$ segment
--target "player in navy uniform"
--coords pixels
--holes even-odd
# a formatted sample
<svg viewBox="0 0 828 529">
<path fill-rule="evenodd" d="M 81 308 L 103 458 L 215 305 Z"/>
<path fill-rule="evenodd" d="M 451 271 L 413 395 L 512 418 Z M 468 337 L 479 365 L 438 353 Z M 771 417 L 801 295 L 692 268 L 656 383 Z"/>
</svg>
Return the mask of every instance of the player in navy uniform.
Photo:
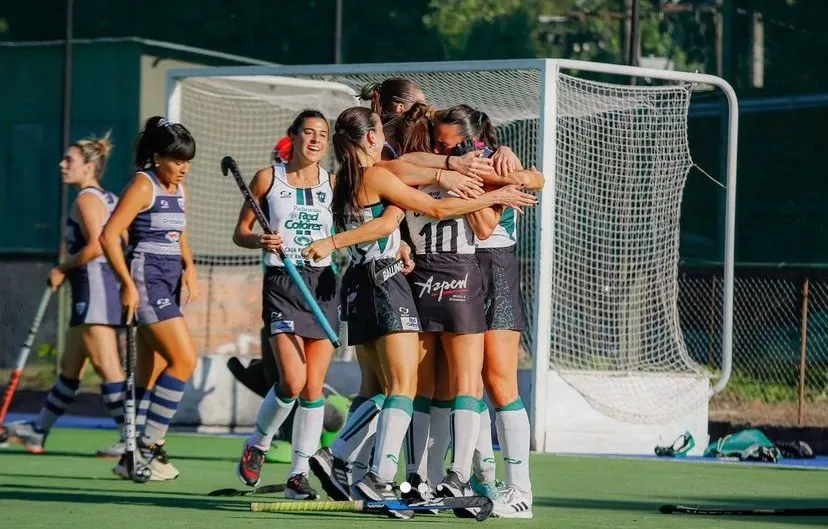
<svg viewBox="0 0 828 529">
<path fill-rule="evenodd" d="M 476 254 L 482 276 L 485 295 L 485 319 L 483 380 L 486 391 L 496 407 L 496 427 L 506 466 L 506 489 L 499 492 L 494 485 L 495 474 L 493 453 L 491 449 L 491 428 L 488 408 L 483 404 L 480 409 L 481 427 L 474 459 L 478 491 L 486 493 L 495 499 L 496 516 L 515 518 L 532 518 L 532 496 L 528 465 L 530 432 L 528 417 L 518 392 L 517 373 L 520 333 L 525 329 L 525 318 L 520 287 L 520 271 L 515 251 L 517 214 L 514 209 L 494 206 L 466 216 L 475 233 Z M 438 151 L 446 154 L 463 155 L 467 149 L 491 153 L 499 149 L 493 127 L 487 115 L 466 105 L 456 105 L 437 114 L 434 124 L 434 134 Z M 520 160 L 515 160 L 516 171 L 505 172 L 502 178 L 520 182 L 525 189 L 540 190 L 544 184 L 543 176 L 535 171 L 521 171 Z"/>
<path fill-rule="evenodd" d="M 245 442 L 237 473 L 242 482 L 255 487 L 260 481 L 261 469 L 273 437 L 298 401 L 292 436 L 292 465 L 286 487 L 286 496 L 291 499 L 315 499 L 317 494 L 308 483 L 308 459 L 317 449 L 322 429 L 324 412 L 323 385 L 334 350 L 333 346 L 299 290 L 285 270 L 277 251 L 281 251 L 295 263 L 300 274 L 320 305 L 332 328 L 338 329 L 338 310 L 337 281 L 330 258 L 317 262 L 306 262 L 300 251 L 314 240 L 327 237 L 332 233 L 331 203 L 333 195 L 331 177 L 320 164 L 327 152 L 329 125 L 323 114 L 314 110 L 305 110 L 298 115 L 287 130 L 289 146 L 285 148 L 286 140 L 280 141 L 281 155 L 272 166 L 259 170 L 251 181 L 250 188 L 276 234 L 254 233 L 255 217 L 248 205 L 243 205 L 233 237 L 235 243 L 244 248 L 263 249 L 266 268 L 264 279 L 262 316 L 275 354 L 279 373 L 279 383 L 271 388 L 260 407 L 254 432 Z"/>
<path fill-rule="evenodd" d="M 400 273 L 402 266 L 394 261 L 400 239 L 399 230 L 395 228 L 388 236 L 377 239 L 366 238 L 366 242 L 349 248 L 353 262 L 344 276 L 342 289 L 343 317 L 347 320 L 349 345 L 361 345 L 380 363 L 387 392 L 379 416 L 374 447 L 375 456 L 370 470 L 353 488 L 356 495 L 376 500 L 396 497 L 391 482 L 396 472 L 400 448 L 411 418 L 419 352 L 418 333 L 421 329 L 419 315 L 413 301 L 410 287 Z M 379 117 L 366 108 L 354 107 L 344 111 L 337 120 L 333 141 L 337 160 L 341 168 L 334 190 L 333 213 L 337 232 L 356 230 L 372 219 L 379 217 L 389 203 L 437 218 L 459 215 L 498 203 L 504 203 L 515 206 L 533 204 L 534 198 L 509 187 L 469 200 L 456 198 L 438 201 L 426 194 L 409 187 L 385 168 L 377 166 L 385 140 Z M 338 234 L 333 237 L 333 246 L 339 247 Z M 399 517 L 407 517 L 408 513 L 393 513 Z"/>
<path fill-rule="evenodd" d="M 138 138 L 135 159 L 136 172 L 104 229 L 101 238 L 104 253 L 122 285 L 122 304 L 128 324 L 134 318 L 138 328 L 138 356 L 136 364 L 136 401 L 148 400 L 145 425 L 137 440 L 140 456 L 151 469 L 153 481 L 177 478 L 179 472 L 170 462 L 164 447 L 168 427 L 183 396 L 184 389 L 196 366 L 196 354 L 191 335 L 180 309 L 182 283 L 188 289 L 190 301 L 198 295 L 197 275 L 187 238 L 183 181 L 188 172 L 196 151 L 195 141 L 185 126 L 156 115 L 148 120 Z M 129 227 L 129 264 L 120 248 L 118 234 Z M 124 458 L 115 468 L 116 474 L 127 477 Z"/>
<path fill-rule="evenodd" d="M 48 279 L 54 292 L 67 280 L 71 288 L 71 317 L 67 334 L 67 348 L 60 361 L 60 373 L 57 381 L 50 391 L 36 421 L 13 423 L 6 426 L 10 439 L 23 444 L 30 453 L 42 453 L 47 435 L 54 424 L 71 404 L 76 396 L 88 359 L 102 380 L 101 393 L 105 406 L 119 427 L 123 425 L 124 374 L 121 369 L 116 330 L 121 321 L 118 281 L 103 256 L 98 237 L 117 202 L 117 196 L 102 188 L 100 184 L 112 147 L 108 133 L 102 138 L 91 138 L 78 141 L 70 146 L 60 164 L 62 181 L 77 188 L 78 193 L 66 222 L 65 237 L 68 259 L 50 271 Z M 99 457 L 119 457 L 124 451 L 124 442 L 120 441 L 98 452 Z"/>
</svg>

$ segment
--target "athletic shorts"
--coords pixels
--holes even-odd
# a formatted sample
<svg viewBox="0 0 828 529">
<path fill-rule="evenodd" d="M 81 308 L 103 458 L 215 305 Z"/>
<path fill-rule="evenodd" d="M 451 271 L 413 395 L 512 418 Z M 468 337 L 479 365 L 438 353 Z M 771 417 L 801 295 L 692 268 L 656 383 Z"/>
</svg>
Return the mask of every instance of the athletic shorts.
<svg viewBox="0 0 828 529">
<path fill-rule="evenodd" d="M 427 254 L 414 256 L 415 268 L 407 277 L 413 293 L 415 302 L 422 321 L 423 332 L 450 332 L 460 334 L 484 333 L 487 329 L 484 313 L 484 296 L 482 276 L 475 255 L 457 254 Z"/>
<path fill-rule="evenodd" d="M 162 255 L 142 253 L 136 253 L 131 257 L 130 268 L 131 274 L 139 293 L 140 301 L 136 317 L 136 322 L 139 327 L 161 322 L 178 317 L 182 317 L 180 306 L 183 267 L 181 255 Z"/>
<path fill-rule="evenodd" d="M 83 325 L 99 325 L 120 326 L 123 320 L 123 311 L 120 298 L 120 284 L 109 265 L 105 262 L 92 262 L 82 267 L 71 270 L 66 275 L 71 289 L 72 309 L 69 327 Z"/>
<path fill-rule="evenodd" d="M 343 320 L 348 323 L 348 345 L 359 345 L 371 342 L 385 335 L 398 332 L 420 332 L 421 328 L 418 314 L 408 282 L 400 272 L 402 266 L 401 262 L 390 258 L 350 265 L 343 278 L 342 297 Z"/>
<path fill-rule="evenodd" d="M 285 333 L 298 335 L 304 338 L 324 339 L 328 336 L 317 320 L 299 288 L 293 281 L 285 268 L 277 266 L 268 266 L 264 274 L 262 297 L 263 302 L 262 313 L 263 322 L 270 337 Z M 299 274 L 316 300 L 320 308 L 334 331 L 338 329 L 338 312 L 337 279 L 331 267 L 319 267 L 303 266 L 297 268 Z"/>
<path fill-rule="evenodd" d="M 523 331 L 525 327 L 525 316 L 520 285 L 520 273 L 514 245 L 503 248 L 477 248 L 477 257 L 483 280 L 485 299 L 486 322 L 488 330 L 506 330 Z"/>
</svg>

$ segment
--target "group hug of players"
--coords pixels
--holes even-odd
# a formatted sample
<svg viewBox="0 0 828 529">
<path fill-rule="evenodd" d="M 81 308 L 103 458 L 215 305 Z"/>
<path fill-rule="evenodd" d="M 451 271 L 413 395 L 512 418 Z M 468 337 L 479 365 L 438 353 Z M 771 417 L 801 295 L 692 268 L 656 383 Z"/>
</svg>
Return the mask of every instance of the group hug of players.
<svg viewBox="0 0 828 529">
<path fill-rule="evenodd" d="M 299 113 L 274 151 L 274 165 L 258 170 L 249 185 L 276 234 L 261 233 L 251 207 L 243 205 L 232 238 L 237 246 L 264 251 L 262 314 L 280 376 L 261 403 L 253 434 L 246 439 L 236 473 L 245 485 L 258 486 L 271 440 L 294 408 L 291 468 L 284 493 L 291 499 L 316 499 L 307 477 L 313 471 L 331 499 L 395 500 L 402 492 L 393 484 L 402 451 L 406 461 L 406 481 L 413 486 L 401 496 L 413 500 L 481 494 L 492 498 L 495 516 L 532 518 L 532 492 L 529 474 L 529 422 L 517 384 L 519 344 L 524 317 L 515 247 L 517 214 L 537 201 L 529 192 L 543 188 L 543 175 L 526 168 L 509 148 L 499 145 L 487 114 L 464 105 L 435 110 L 414 80 L 393 77 L 364 87 L 361 96 L 371 107 L 354 106 L 339 114 L 332 131 L 324 114 L 311 109 Z M 79 189 L 65 228 L 69 259 L 50 271 L 49 282 L 55 290 L 67 279 L 72 290 L 72 315 L 59 375 L 35 421 L 7 424 L 5 434 L 34 453 L 43 453 L 45 438 L 76 395 L 88 359 L 100 377 L 102 399 L 117 424 L 124 423 L 125 382 L 118 353 L 116 329 L 125 317 L 139 326 L 136 383 L 138 458 L 150 468 L 153 481 L 173 479 L 180 474 L 165 452 L 165 436 L 198 358 L 180 307 L 183 286 L 191 299 L 198 295 L 198 278 L 186 234 L 184 179 L 196 154 L 195 140 L 185 126 L 157 116 L 148 120 L 136 143 L 135 174 L 119 199 L 100 185 L 111 146 L 107 137 L 75 142 L 60 163 L 63 181 Z M 333 329 L 346 322 L 348 343 L 356 347 L 362 380 L 344 425 L 332 447 L 318 450 L 324 415 L 323 384 L 335 349 L 283 265 L 282 254 L 293 261 Z M 495 406 L 495 425 L 505 467 L 505 482 L 496 481 L 491 416 L 483 392 Z M 340 282 L 332 268 L 331 253 L 346 249 L 351 260 Z M 339 172 L 331 174 L 321 166 L 332 143 Z M 116 458 L 124 453 L 123 439 L 97 454 Z M 129 478 L 123 457 L 113 471 Z M 409 518 L 411 511 L 392 511 L 394 517 Z"/>
</svg>

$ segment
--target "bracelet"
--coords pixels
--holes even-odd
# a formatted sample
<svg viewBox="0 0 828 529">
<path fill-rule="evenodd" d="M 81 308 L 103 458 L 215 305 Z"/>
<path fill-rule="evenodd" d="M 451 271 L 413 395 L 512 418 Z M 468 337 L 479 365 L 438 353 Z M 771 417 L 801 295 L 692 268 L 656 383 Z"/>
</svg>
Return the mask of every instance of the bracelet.
<svg viewBox="0 0 828 529">
<path fill-rule="evenodd" d="M 437 169 L 436 180 L 435 178 L 435 183 L 439 183 L 441 177 L 443 172 L 443 169 Z"/>
<path fill-rule="evenodd" d="M 332 234 L 331 239 L 333 246 L 334 249 L 338 249 L 338 247 L 335 240 L 335 236 L 333 235 Z"/>
<path fill-rule="evenodd" d="M 449 155 L 446 156 L 445 163 L 445 168 L 446 170 L 450 170 L 450 166 L 449 161 L 451 157 L 450 153 Z"/>
</svg>

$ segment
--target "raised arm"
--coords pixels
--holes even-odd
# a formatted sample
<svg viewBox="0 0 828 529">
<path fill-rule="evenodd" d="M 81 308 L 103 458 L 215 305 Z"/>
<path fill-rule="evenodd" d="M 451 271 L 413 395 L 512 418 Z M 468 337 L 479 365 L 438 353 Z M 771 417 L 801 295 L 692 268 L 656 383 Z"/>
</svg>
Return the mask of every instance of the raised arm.
<svg viewBox="0 0 828 529">
<path fill-rule="evenodd" d="M 487 240 L 492 234 L 500 221 L 504 208 L 501 206 L 493 206 L 473 213 L 467 214 L 466 217 L 476 237 L 480 240 Z"/>
<path fill-rule="evenodd" d="M 396 160 L 378 163 L 378 166 L 385 167 L 399 178 L 407 185 L 414 187 L 430 185 L 438 185 L 449 192 L 453 192 L 461 197 L 472 198 L 482 194 L 482 180 L 475 177 L 466 176 L 455 171 L 418 165 L 397 159 Z"/>
<path fill-rule="evenodd" d="M 537 191 L 543 188 L 545 181 L 544 175 L 533 168 L 529 169 L 518 169 L 502 176 L 497 175 L 484 177 L 484 183 L 491 186 L 514 185 L 518 185 L 529 191 Z"/>
<path fill-rule="evenodd" d="M 334 250 L 380 239 L 389 235 L 398 227 L 404 218 L 404 211 L 397 206 L 391 205 L 384 209 L 382 215 L 363 224 L 356 228 L 335 234 L 329 237 L 314 241 L 302 251 L 303 257 L 315 262 L 328 257 Z"/>
<path fill-rule="evenodd" d="M 454 217 L 477 211 L 496 204 L 501 204 L 512 207 L 531 206 L 536 203 L 535 197 L 519 191 L 516 186 L 506 186 L 472 199 L 449 198 L 440 200 L 436 200 L 427 194 L 406 185 L 386 169 L 381 167 L 371 167 L 365 171 L 364 178 L 365 188 L 369 195 L 375 195 L 404 209 L 414 211 L 428 216 L 435 219 Z"/>
<path fill-rule="evenodd" d="M 272 252 L 278 251 L 282 245 L 282 237 L 278 234 L 257 233 L 253 231 L 256 221 L 255 215 L 245 200 L 242 206 L 233 235 L 233 242 L 238 246 L 250 249 L 262 249 Z M 257 171 L 250 183 L 249 188 L 254 199 L 258 202 L 266 195 L 272 183 L 273 178 L 273 169 L 269 167 Z"/>
</svg>

